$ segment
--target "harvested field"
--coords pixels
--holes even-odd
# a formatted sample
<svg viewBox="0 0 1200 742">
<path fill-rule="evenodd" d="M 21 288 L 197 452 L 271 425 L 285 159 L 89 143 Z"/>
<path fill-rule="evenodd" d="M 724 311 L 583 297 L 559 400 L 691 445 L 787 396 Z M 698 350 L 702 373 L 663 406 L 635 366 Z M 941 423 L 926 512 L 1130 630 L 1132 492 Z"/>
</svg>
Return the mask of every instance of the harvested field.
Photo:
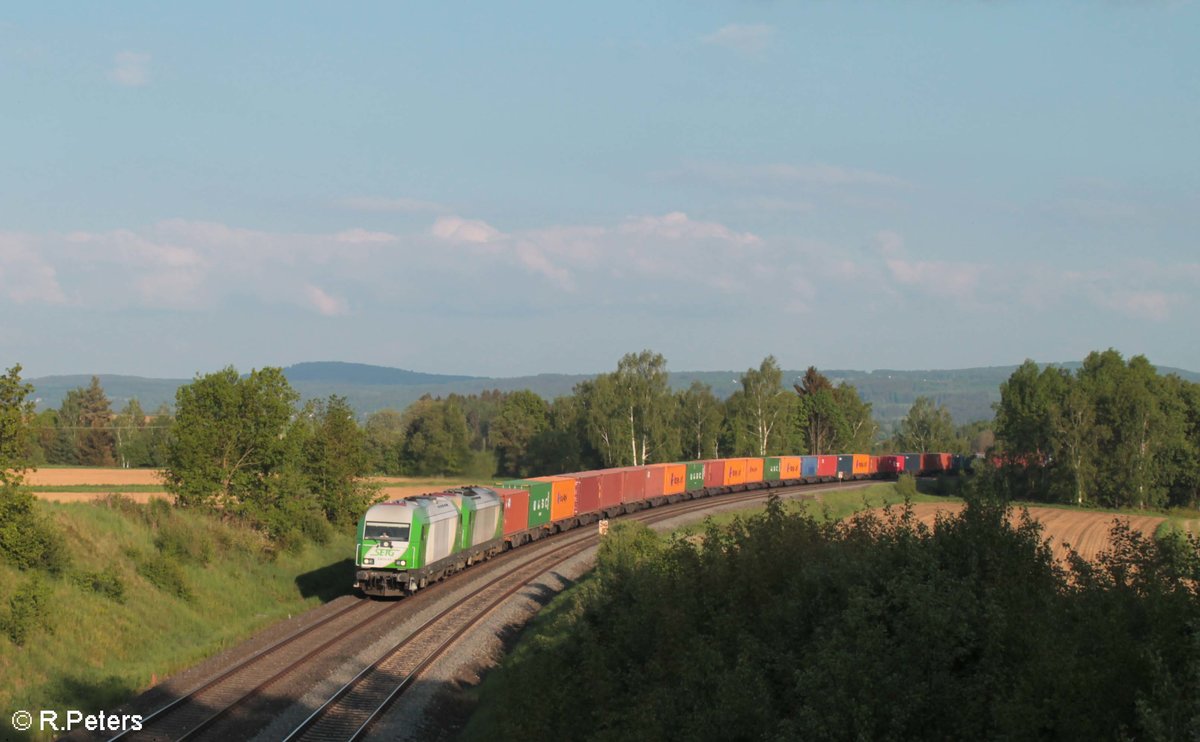
<svg viewBox="0 0 1200 742">
<path fill-rule="evenodd" d="M 152 469 L 137 469 L 72 467 L 74 468 L 45 468 L 30 472 L 26 476 L 26 483 L 32 486 L 59 486 L 66 487 L 90 485 L 161 485 L 160 471 Z"/>
<path fill-rule="evenodd" d="M 1114 518 L 1128 521 L 1132 529 L 1152 538 L 1157 528 L 1166 518 L 1159 516 L 1144 516 L 1041 507 L 1028 507 L 1031 517 L 1043 524 L 1043 538 L 1050 538 L 1055 557 L 1065 560 L 1068 545 L 1086 559 L 1094 559 L 1108 544 L 1109 532 Z M 964 506 L 960 503 L 916 503 L 912 506 L 917 519 L 932 527 L 938 512 L 957 513 Z M 1014 516 L 1019 517 L 1020 509 L 1015 509 Z"/>
<path fill-rule="evenodd" d="M 40 499 L 58 502 L 87 502 L 112 493 L 123 494 L 142 504 L 153 498 L 168 498 L 166 491 L 123 491 L 122 487 L 162 486 L 160 470 L 89 467 L 69 467 L 65 468 L 45 468 L 30 472 L 26 475 L 26 484 L 38 488 L 61 487 L 62 491 L 40 491 L 35 494 Z M 367 480 L 382 485 L 381 492 L 387 499 L 395 499 L 437 491 L 462 484 L 459 480 L 436 480 L 425 478 L 371 477 Z M 94 490 L 85 492 L 70 490 L 78 487 L 112 487 L 101 491 Z"/>
</svg>

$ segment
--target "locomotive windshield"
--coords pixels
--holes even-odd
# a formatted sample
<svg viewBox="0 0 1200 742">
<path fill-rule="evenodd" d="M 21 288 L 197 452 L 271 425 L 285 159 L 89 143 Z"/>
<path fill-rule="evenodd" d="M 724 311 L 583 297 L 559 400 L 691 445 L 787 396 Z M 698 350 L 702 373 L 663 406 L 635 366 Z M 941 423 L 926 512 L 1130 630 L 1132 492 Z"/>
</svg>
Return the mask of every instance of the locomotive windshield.
<svg viewBox="0 0 1200 742">
<path fill-rule="evenodd" d="M 364 540 L 383 541 L 409 541 L 410 525 L 406 523 L 369 523 L 365 523 Z"/>
</svg>

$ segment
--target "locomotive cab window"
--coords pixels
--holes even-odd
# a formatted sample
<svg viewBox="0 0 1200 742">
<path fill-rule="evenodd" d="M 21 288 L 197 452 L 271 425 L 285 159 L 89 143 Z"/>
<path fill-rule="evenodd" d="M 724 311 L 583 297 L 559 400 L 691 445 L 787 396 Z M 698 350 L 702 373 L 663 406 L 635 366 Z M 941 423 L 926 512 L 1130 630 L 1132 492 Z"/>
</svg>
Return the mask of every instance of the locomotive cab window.
<svg viewBox="0 0 1200 742">
<path fill-rule="evenodd" d="M 395 541 L 409 541 L 410 525 L 406 523 L 371 523 L 369 522 L 365 524 L 364 535 L 364 539 L 378 541 L 386 540 Z"/>
</svg>

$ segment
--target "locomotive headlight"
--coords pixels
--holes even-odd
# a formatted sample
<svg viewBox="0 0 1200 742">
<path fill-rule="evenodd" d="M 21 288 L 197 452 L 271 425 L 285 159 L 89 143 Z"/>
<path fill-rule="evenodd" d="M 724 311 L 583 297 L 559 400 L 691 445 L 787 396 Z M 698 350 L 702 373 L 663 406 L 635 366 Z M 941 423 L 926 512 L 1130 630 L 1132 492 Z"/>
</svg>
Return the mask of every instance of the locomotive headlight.
<svg viewBox="0 0 1200 742">
<path fill-rule="evenodd" d="M 402 559 L 400 559 L 398 563 L 399 563 L 400 566 L 406 566 L 406 560 Z"/>
<path fill-rule="evenodd" d="M 362 561 L 364 565 L 373 565 L 374 563 L 374 559 L 372 558 L 366 558 Z"/>
</svg>

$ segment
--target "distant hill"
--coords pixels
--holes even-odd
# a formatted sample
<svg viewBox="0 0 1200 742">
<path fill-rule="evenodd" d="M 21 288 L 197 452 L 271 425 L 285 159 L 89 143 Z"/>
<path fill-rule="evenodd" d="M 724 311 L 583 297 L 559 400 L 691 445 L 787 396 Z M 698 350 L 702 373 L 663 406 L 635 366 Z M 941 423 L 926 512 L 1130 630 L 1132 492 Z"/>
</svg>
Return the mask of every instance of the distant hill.
<svg viewBox="0 0 1200 742">
<path fill-rule="evenodd" d="M 529 389 L 547 399 L 571 393 L 575 385 L 595 375 L 543 374 L 523 377 L 495 378 L 432 374 L 364 364 L 333 362 L 311 362 L 284 368 L 284 373 L 303 399 L 321 399 L 333 394 L 343 396 L 362 417 L 385 408 L 402 409 L 424 395 L 476 394 L 489 390 L 511 391 Z M 999 400 L 999 386 L 1014 372 L 1016 365 L 948 370 L 821 370 L 836 383 L 844 381 L 855 386 L 865 401 L 872 403 L 875 418 L 887 429 L 903 418 L 917 396 L 928 396 L 947 407 L 958 424 L 992 418 L 992 405 Z M 99 375 L 100 382 L 117 410 L 136 397 L 147 412 L 174 401 L 176 389 L 191 379 L 160 379 L 115 375 Z M 90 374 L 32 378 L 39 409 L 58 407 L 69 390 L 90 384 Z M 711 386 L 718 397 L 725 398 L 738 389 L 741 371 L 683 371 L 671 373 L 671 387 L 684 390 L 696 379 Z M 1200 382 L 1199 373 L 1159 366 L 1160 373 L 1174 373 L 1191 381 Z M 803 370 L 784 370 L 784 382 L 787 387 L 803 376 Z M 1074 370 L 1079 363 L 1054 364 Z"/>
<path fill-rule="evenodd" d="M 339 362 L 304 362 L 285 368 L 285 376 L 294 384 L 305 382 L 329 382 L 343 384 L 370 385 L 403 385 L 438 384 L 472 380 L 477 377 L 431 374 L 374 365 Z"/>
</svg>

